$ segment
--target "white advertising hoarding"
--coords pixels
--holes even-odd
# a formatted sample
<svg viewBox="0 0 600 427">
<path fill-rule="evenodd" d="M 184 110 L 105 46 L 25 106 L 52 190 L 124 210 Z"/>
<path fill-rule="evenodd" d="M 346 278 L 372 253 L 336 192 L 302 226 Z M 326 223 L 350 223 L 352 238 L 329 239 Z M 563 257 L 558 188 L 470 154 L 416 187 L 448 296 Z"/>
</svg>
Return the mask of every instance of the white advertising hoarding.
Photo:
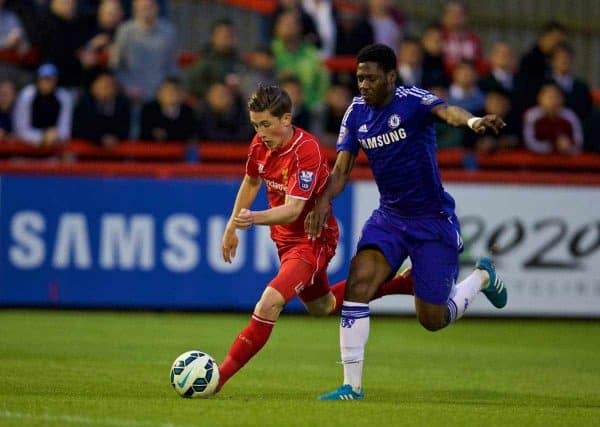
<svg viewBox="0 0 600 427">
<path fill-rule="evenodd" d="M 455 199 L 466 249 L 462 256 L 461 278 L 470 272 L 478 255 L 488 254 L 491 247 L 496 248 L 494 257 L 497 268 L 508 287 L 509 299 L 508 306 L 501 310 L 493 308 L 481 294 L 468 313 L 480 315 L 499 315 L 600 317 L 600 188 L 588 187 L 532 185 L 450 184 L 445 187 Z M 354 237 L 359 236 L 362 225 L 379 202 L 377 188 L 373 182 L 357 182 L 354 186 Z M 405 296 L 384 297 L 373 304 L 373 311 L 383 313 L 414 313 L 413 299 Z"/>
</svg>

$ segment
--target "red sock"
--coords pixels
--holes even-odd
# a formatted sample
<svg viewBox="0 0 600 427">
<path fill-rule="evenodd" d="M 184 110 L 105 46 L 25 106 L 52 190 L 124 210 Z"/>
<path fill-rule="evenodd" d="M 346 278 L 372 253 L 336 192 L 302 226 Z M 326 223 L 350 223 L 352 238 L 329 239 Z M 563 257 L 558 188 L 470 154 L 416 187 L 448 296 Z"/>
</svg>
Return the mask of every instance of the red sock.
<svg viewBox="0 0 600 427">
<path fill-rule="evenodd" d="M 268 339 L 276 322 L 265 319 L 253 314 L 248 326 L 240 333 L 233 343 L 227 355 L 224 360 L 219 366 L 220 379 L 217 388 L 218 392 L 228 380 L 232 376 L 238 371 L 264 346 Z"/>
<path fill-rule="evenodd" d="M 381 297 L 385 295 L 398 294 L 413 295 L 413 281 L 409 271 L 399 275 L 391 280 L 382 284 L 372 299 L 373 300 Z M 336 304 L 332 313 L 334 314 L 339 312 L 343 303 L 346 284 L 348 280 L 343 280 L 331 286 L 330 290 L 333 294 L 336 300 Z"/>
<path fill-rule="evenodd" d="M 382 296 L 394 294 L 412 295 L 414 294 L 413 287 L 413 282 L 410 270 L 395 277 L 391 280 L 382 284 L 377 291 L 373 297 L 372 300 L 382 297 Z"/>
<path fill-rule="evenodd" d="M 343 303 L 345 291 L 347 280 L 343 280 L 331 286 L 330 290 L 335 298 L 335 305 L 333 310 L 330 314 L 335 314 L 340 312 Z"/>
</svg>

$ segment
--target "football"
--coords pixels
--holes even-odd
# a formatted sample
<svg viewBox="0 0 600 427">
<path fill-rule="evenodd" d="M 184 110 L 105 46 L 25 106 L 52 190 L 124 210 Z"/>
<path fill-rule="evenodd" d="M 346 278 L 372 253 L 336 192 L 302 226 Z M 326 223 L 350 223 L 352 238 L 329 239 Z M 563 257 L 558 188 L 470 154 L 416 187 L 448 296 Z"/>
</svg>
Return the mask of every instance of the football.
<svg viewBox="0 0 600 427">
<path fill-rule="evenodd" d="M 219 371 L 218 366 L 214 359 L 209 355 L 203 352 L 197 350 L 193 350 L 184 353 L 177 357 L 172 366 L 170 373 L 170 381 L 172 386 L 177 393 L 183 397 L 187 398 L 206 397 L 210 396 L 214 394 L 219 381 Z"/>
</svg>

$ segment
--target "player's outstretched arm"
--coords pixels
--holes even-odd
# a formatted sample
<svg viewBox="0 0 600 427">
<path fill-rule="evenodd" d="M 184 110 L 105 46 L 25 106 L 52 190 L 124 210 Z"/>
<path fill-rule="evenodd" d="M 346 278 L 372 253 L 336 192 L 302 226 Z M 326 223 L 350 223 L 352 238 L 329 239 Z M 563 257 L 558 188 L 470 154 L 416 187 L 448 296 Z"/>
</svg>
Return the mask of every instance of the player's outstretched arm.
<svg viewBox="0 0 600 427">
<path fill-rule="evenodd" d="M 340 151 L 337 156 L 336 161 L 331 174 L 328 180 L 327 187 L 324 193 L 317 201 L 313 210 L 307 216 L 305 220 L 305 230 L 312 241 L 320 236 L 323 227 L 328 218 L 330 209 L 330 204 L 333 199 L 343 191 L 348 180 L 355 161 L 355 157 L 350 151 Z"/>
<path fill-rule="evenodd" d="M 222 239 L 222 255 L 225 262 L 230 263 L 235 256 L 237 247 L 239 242 L 235 232 L 237 227 L 235 224 L 234 219 L 238 216 L 242 209 L 246 209 L 251 206 L 257 195 L 261 185 L 262 180 L 259 178 L 253 177 L 246 175 L 239 188 L 230 218 L 225 228 Z"/>
<path fill-rule="evenodd" d="M 430 110 L 440 119 L 453 126 L 467 126 L 477 133 L 481 134 L 488 130 L 492 130 L 496 135 L 505 125 L 504 121 L 499 116 L 491 114 L 483 117 L 477 117 L 460 107 L 449 105 L 440 105 Z"/>
</svg>

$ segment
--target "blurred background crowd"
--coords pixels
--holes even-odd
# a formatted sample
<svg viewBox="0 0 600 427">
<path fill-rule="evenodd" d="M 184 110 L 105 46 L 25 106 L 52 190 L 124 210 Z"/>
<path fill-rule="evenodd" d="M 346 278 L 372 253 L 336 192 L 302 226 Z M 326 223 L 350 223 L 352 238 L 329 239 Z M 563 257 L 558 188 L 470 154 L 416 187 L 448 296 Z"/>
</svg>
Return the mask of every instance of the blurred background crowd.
<svg viewBox="0 0 600 427">
<path fill-rule="evenodd" d="M 113 147 L 127 140 L 200 142 L 210 140 L 246 143 L 253 133 L 246 113 L 245 100 L 258 83 L 282 85 L 294 100 L 294 123 L 320 136 L 325 145 L 334 146 L 342 117 L 356 92 L 352 55 L 371 42 L 385 43 L 397 51 L 399 84 L 422 87 L 478 115 L 498 114 L 509 124 L 501 135 L 477 135 L 466 130 L 437 124 L 439 148 L 459 147 L 481 153 L 523 149 L 536 153 L 558 153 L 571 156 L 587 151 L 600 151 L 600 110 L 594 104 L 593 89 L 575 66 L 578 56 L 592 53 L 575 49 L 568 27 L 559 20 L 549 20 L 539 27 L 532 45 L 519 50 L 510 41 L 499 38 L 484 45 L 481 36 L 472 29 L 469 11 L 461 1 L 442 1 L 435 20 L 424 25 L 414 23 L 400 1 L 384 0 L 353 1 L 351 8 L 340 7 L 341 2 L 329 0 L 278 0 L 274 10 L 254 14 L 256 33 L 247 40 L 238 20 L 228 16 L 188 16 L 188 21 L 172 20 L 174 5 L 166 0 L 0 0 L 0 144 L 18 141 L 37 146 L 54 146 L 74 138 L 87 140 L 98 146 Z M 182 21 L 207 35 L 201 44 L 188 48 L 182 44 Z M 255 0 L 258 11 L 265 1 Z"/>
</svg>

